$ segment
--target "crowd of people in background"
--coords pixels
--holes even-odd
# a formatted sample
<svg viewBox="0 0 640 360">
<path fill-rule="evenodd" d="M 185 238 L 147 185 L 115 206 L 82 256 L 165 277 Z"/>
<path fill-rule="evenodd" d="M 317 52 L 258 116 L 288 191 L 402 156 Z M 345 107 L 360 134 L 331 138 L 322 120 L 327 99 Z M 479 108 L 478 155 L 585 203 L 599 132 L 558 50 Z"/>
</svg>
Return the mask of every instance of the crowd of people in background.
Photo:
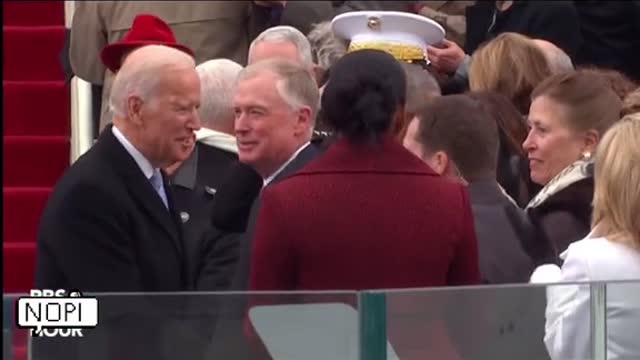
<svg viewBox="0 0 640 360">
<path fill-rule="evenodd" d="M 44 211 L 38 237 L 36 287 L 78 289 L 91 292 L 290 291 L 418 288 L 466 285 L 546 283 L 640 279 L 640 36 L 640 2 L 634 1 L 304 1 L 78 2 L 62 60 L 68 73 L 94 85 L 96 143 L 61 178 Z M 407 60 L 390 51 L 354 48 L 351 40 L 334 32 L 340 14 L 364 14 L 344 19 L 366 30 L 367 11 L 396 11 L 386 17 L 423 16 L 444 29 L 445 38 L 424 48 L 423 58 Z M 531 339 L 532 343 L 544 341 L 550 360 L 590 358 L 589 287 L 578 286 L 548 293 L 544 339 Z M 218 303 L 205 324 L 181 332 L 193 335 L 181 351 L 196 358 L 260 358 L 262 346 L 248 346 L 243 318 L 251 299 L 235 299 Z M 611 293 L 609 316 L 610 359 L 640 358 L 636 337 L 640 319 L 640 297 L 620 291 Z M 106 358 L 163 359 L 166 349 L 149 345 L 161 337 L 162 322 L 150 317 L 143 331 L 130 329 L 135 320 L 118 320 L 111 330 L 116 339 L 132 346 L 110 347 Z M 397 342 L 430 343 L 421 350 L 399 350 L 399 358 L 455 358 L 425 323 Z M 42 355 L 55 353 L 57 344 L 42 342 Z M 392 30 L 411 34 L 414 28 Z"/>
</svg>

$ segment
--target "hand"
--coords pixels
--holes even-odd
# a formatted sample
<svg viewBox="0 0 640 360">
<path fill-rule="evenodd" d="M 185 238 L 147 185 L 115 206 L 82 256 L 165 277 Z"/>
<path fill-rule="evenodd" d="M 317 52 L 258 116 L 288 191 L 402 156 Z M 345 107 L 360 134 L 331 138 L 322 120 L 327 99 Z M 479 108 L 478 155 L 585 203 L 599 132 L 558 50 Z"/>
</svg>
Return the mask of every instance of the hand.
<svg viewBox="0 0 640 360">
<path fill-rule="evenodd" d="M 438 71 L 442 73 L 451 74 L 455 73 L 458 68 L 465 58 L 465 52 L 454 42 L 444 39 L 442 43 L 436 47 L 437 46 L 427 46 L 427 54 L 432 66 Z"/>
</svg>

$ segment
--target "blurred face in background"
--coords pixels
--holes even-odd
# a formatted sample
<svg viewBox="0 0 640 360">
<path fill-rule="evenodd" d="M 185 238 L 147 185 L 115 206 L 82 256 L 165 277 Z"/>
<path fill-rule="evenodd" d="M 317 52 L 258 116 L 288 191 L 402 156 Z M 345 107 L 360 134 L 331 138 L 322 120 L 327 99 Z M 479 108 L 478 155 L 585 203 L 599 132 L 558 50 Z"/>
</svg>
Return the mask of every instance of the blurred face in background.
<svg viewBox="0 0 640 360">
<path fill-rule="evenodd" d="M 292 43 L 284 41 L 260 41 L 255 44 L 251 51 L 249 61 L 249 65 L 259 61 L 274 58 L 282 58 L 295 63 L 301 63 L 299 56 L 297 47 Z"/>
</svg>

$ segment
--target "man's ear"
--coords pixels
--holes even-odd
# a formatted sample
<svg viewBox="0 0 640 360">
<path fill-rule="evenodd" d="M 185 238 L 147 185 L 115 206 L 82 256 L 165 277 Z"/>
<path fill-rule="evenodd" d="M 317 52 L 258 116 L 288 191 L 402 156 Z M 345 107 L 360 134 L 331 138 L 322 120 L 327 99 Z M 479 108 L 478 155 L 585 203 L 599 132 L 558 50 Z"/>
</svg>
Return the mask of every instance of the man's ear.
<svg viewBox="0 0 640 360">
<path fill-rule="evenodd" d="M 440 164 L 441 170 L 439 173 L 445 175 L 449 172 L 451 164 L 450 160 L 447 154 L 443 151 L 438 151 L 436 154 L 438 163 Z"/>
<path fill-rule="evenodd" d="M 447 172 L 449 168 L 450 163 L 447 155 L 445 152 L 440 150 L 435 152 L 430 159 L 429 164 L 436 173 L 443 176 L 447 176 Z"/>
<path fill-rule="evenodd" d="M 144 110 L 144 101 L 140 97 L 136 96 L 131 96 L 127 98 L 127 115 L 131 122 L 137 125 L 142 125 L 143 114 Z"/>
<path fill-rule="evenodd" d="M 295 127 L 295 131 L 296 135 L 299 135 L 307 133 L 313 128 L 313 121 L 312 112 L 311 108 L 307 106 L 304 106 L 297 111 L 297 117 Z"/>
</svg>

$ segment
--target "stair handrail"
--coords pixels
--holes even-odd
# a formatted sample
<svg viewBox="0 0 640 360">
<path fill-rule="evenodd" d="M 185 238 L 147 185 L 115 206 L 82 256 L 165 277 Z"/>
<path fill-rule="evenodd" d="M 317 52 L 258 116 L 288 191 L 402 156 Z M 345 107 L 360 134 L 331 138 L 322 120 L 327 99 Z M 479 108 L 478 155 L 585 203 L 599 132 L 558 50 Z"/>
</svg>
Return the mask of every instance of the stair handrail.
<svg viewBox="0 0 640 360">
<path fill-rule="evenodd" d="M 92 118 L 93 114 L 92 99 L 92 89 L 91 84 L 75 76 L 71 79 L 71 141 L 70 162 L 73 163 L 93 145 L 93 123 Z"/>
<path fill-rule="evenodd" d="M 93 145 L 93 115 L 92 92 L 91 84 L 75 76 L 71 80 L 70 84 L 71 110 L 70 119 L 71 123 L 70 156 L 70 163 L 73 163 Z M 65 1 L 65 27 L 69 30 L 71 27 L 75 7 L 75 1 Z"/>
</svg>

